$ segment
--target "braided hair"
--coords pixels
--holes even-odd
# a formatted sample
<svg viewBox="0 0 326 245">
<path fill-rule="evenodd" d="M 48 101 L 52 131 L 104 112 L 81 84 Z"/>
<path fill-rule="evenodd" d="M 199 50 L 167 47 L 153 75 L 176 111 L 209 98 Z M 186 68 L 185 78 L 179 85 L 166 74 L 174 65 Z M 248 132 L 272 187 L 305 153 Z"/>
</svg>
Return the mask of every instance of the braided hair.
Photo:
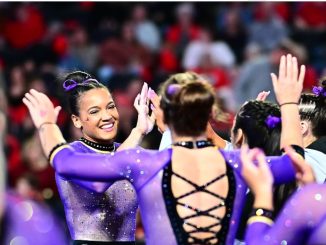
<svg viewBox="0 0 326 245">
<path fill-rule="evenodd" d="M 269 102 L 252 100 L 244 104 L 240 109 L 236 117 L 235 124 L 233 129 L 233 133 L 236 134 L 237 130 L 241 129 L 246 137 L 250 148 L 258 147 L 263 150 L 266 155 L 281 155 L 280 146 L 281 123 L 279 123 L 273 127 L 268 127 L 266 121 L 269 116 L 279 117 L 280 119 L 281 115 L 280 110 L 278 106 Z"/>
<path fill-rule="evenodd" d="M 315 137 L 319 138 L 326 135 L 326 126 L 325 128 L 326 122 L 326 76 L 320 80 L 321 89 L 320 93 L 313 94 L 311 93 L 302 94 L 300 100 L 299 107 L 299 111 L 301 120 L 306 120 L 311 122 L 312 133 Z"/>
</svg>

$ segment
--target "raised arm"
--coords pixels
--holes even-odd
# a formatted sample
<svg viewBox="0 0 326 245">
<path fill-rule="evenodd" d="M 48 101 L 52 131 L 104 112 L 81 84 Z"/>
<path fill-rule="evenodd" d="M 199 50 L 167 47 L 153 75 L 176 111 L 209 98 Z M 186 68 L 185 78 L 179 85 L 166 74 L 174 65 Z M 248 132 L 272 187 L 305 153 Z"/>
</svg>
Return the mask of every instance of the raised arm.
<svg viewBox="0 0 326 245">
<path fill-rule="evenodd" d="M 279 73 L 278 77 L 272 73 L 271 75 L 273 83 L 274 91 L 276 95 L 277 101 L 280 107 L 281 113 L 282 123 L 282 127 L 280 147 L 283 148 L 290 145 L 297 145 L 303 148 L 303 140 L 301 132 L 300 123 L 300 118 L 299 113 L 298 104 L 302 90 L 305 73 L 305 67 L 306 66 L 302 65 L 299 73 L 297 59 L 289 54 L 288 53 L 287 57 L 283 56 L 281 57 L 279 69 Z"/>
<path fill-rule="evenodd" d="M 322 200 L 320 192 L 326 194 L 326 188 L 315 187 L 310 190 L 309 188 L 296 194 L 288 202 L 273 225 L 273 192 L 272 188 L 273 182 L 273 178 L 264 155 L 261 151 L 253 150 L 248 151 L 245 147 L 241 150 L 241 160 L 243 164 L 242 175 L 255 197 L 253 209 L 249 218 L 246 233 L 245 241 L 247 245 L 270 244 L 282 244 L 282 241 L 286 241 L 289 244 L 302 244 L 306 239 L 310 229 L 318 224 L 322 217 L 326 213 L 325 200 Z M 298 170 L 297 178 L 304 182 L 308 183 L 312 181 L 310 170 L 304 168 L 309 164 L 302 162 L 302 160 L 293 149 L 287 148 L 287 153 Z"/>
<path fill-rule="evenodd" d="M 50 100 L 46 95 L 35 90 L 31 89 L 29 93 L 26 93 L 23 99 L 23 103 L 27 106 L 33 122 L 38 131 L 41 142 L 42 148 L 46 156 L 49 156 L 52 149 L 57 145 L 66 143 L 60 130 L 56 123 L 59 112 L 61 107 L 54 108 L 53 104 Z"/>
<path fill-rule="evenodd" d="M 117 156 L 93 154 L 78 153 L 66 144 L 59 128 L 55 123 L 59 108 L 55 108 L 47 96 L 35 90 L 31 90 L 30 93 L 27 93 L 23 101 L 28 108 L 35 126 L 38 128 L 42 146 L 44 153 L 50 158 L 50 162 L 54 167 L 58 174 L 71 178 L 98 181 L 107 181 L 126 178 L 136 182 L 140 186 L 156 173 L 170 158 L 170 151 L 165 151 L 155 154 L 155 151 L 142 151 L 138 149 L 122 151 L 115 154 Z"/>
<path fill-rule="evenodd" d="M 117 150 L 119 151 L 136 147 L 140 144 L 144 136 L 149 133 L 153 129 L 155 122 L 155 116 L 153 112 L 150 116 L 149 113 L 149 101 L 148 96 L 150 89 L 147 84 L 148 83 L 144 83 L 140 94 L 137 95 L 134 102 L 134 106 L 138 113 L 137 125 L 136 126 L 131 132 L 127 139 L 121 144 Z"/>
</svg>

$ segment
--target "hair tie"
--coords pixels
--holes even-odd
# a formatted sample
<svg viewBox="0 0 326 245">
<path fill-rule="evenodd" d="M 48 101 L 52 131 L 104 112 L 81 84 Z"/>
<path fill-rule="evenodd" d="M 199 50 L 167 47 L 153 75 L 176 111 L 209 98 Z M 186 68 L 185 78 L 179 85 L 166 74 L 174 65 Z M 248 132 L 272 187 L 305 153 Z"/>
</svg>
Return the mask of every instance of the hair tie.
<svg viewBox="0 0 326 245">
<path fill-rule="evenodd" d="M 323 87 L 319 86 L 314 86 L 312 90 L 312 91 L 316 96 L 320 96 L 321 95 L 325 97 L 326 97 L 326 91 Z"/>
<path fill-rule="evenodd" d="M 167 88 L 167 93 L 169 96 L 173 96 L 175 94 L 180 91 L 181 87 L 180 85 L 176 84 L 170 84 Z"/>
<path fill-rule="evenodd" d="M 77 86 L 78 84 L 77 82 L 71 79 L 69 79 L 65 81 L 64 80 L 63 87 L 64 88 L 66 92 L 71 90 Z"/>
<path fill-rule="evenodd" d="M 266 124 L 269 129 L 273 129 L 274 128 L 281 122 L 281 118 L 279 117 L 269 115 L 265 121 Z"/>
<path fill-rule="evenodd" d="M 64 88 L 66 92 L 71 90 L 73 89 L 80 84 L 84 85 L 85 84 L 92 82 L 99 84 L 99 83 L 96 79 L 92 78 L 89 78 L 78 84 L 75 80 L 71 79 L 66 80 L 63 84 L 63 88 Z"/>
</svg>

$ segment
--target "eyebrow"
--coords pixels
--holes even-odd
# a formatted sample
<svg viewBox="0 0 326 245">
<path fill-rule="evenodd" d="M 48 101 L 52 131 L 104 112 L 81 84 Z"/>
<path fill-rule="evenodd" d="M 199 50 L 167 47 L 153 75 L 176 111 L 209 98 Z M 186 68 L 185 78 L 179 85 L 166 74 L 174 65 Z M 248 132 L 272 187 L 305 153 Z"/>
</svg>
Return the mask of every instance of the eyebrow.
<svg viewBox="0 0 326 245">
<path fill-rule="evenodd" d="M 91 107 L 86 111 L 90 111 L 92 109 L 98 109 L 101 107 L 97 106 L 93 106 Z M 109 102 L 106 106 L 108 106 L 114 104 L 115 104 L 113 100 Z"/>
</svg>

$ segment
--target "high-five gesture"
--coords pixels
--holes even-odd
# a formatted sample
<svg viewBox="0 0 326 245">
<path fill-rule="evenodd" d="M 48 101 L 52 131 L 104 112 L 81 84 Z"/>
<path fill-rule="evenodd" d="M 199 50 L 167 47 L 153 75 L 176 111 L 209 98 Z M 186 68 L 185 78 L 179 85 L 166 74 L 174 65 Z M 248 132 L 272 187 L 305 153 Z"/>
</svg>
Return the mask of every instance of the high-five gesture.
<svg viewBox="0 0 326 245">
<path fill-rule="evenodd" d="M 149 103 L 148 94 L 150 90 L 147 83 L 144 83 L 140 94 L 137 95 L 134 102 L 134 106 L 136 109 L 138 113 L 138 118 L 136 128 L 144 135 L 145 135 L 152 131 L 153 128 L 155 123 L 155 116 L 152 112 L 152 115 L 149 115 Z"/>
<path fill-rule="evenodd" d="M 58 114 L 61 108 L 60 106 L 54 108 L 54 105 L 46 95 L 35 90 L 31 89 L 29 93 L 26 93 L 23 99 L 23 103 L 27 106 L 33 122 L 35 126 L 39 131 L 39 135 L 40 137 L 43 150 L 46 156 L 48 156 L 54 146 L 65 142 L 65 140 L 62 135 L 60 130 L 56 124 Z"/>
<path fill-rule="evenodd" d="M 37 91 L 31 88 L 30 92 L 26 93 L 24 99 L 23 97 L 23 102 L 27 107 L 29 111 L 35 127 L 39 129 L 42 125 L 46 124 L 55 124 L 57 120 L 58 115 L 61 109 L 61 107 L 60 106 L 56 107 L 55 108 L 53 104 L 50 100 L 46 95 Z"/>
</svg>

